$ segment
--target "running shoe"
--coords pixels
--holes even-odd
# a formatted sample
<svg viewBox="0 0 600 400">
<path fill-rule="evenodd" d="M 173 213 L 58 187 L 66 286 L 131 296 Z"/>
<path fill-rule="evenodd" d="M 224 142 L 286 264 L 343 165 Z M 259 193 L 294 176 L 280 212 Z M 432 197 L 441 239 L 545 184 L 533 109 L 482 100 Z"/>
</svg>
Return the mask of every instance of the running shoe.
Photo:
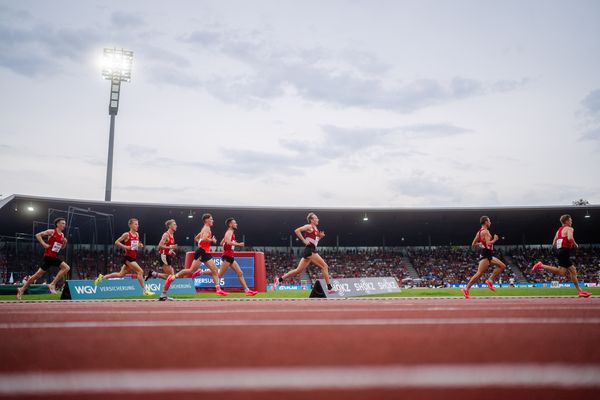
<svg viewBox="0 0 600 400">
<path fill-rule="evenodd" d="M 493 287 L 493 282 L 488 280 L 485 281 L 485 282 L 487 286 L 492 292 L 496 292 L 496 290 L 494 286 Z"/>
<path fill-rule="evenodd" d="M 336 294 L 337 294 L 337 291 L 335 289 L 331 289 L 326 292 L 331 295 Z"/>
<path fill-rule="evenodd" d="M 55 285 L 49 284 L 48 283 L 48 288 L 51 294 L 57 294 L 58 292 L 56 290 Z"/>
<path fill-rule="evenodd" d="M 103 280 L 103 278 L 104 278 L 102 274 L 101 274 L 95 279 L 94 284 L 95 285 L 96 285 L 100 284 Z"/>
<path fill-rule="evenodd" d="M 17 287 L 17 292 L 16 296 L 17 300 L 22 300 L 22 298 L 23 292 L 21 287 L 19 287 L 18 289 Z"/>
<path fill-rule="evenodd" d="M 578 296 L 581 297 L 586 298 L 591 296 L 592 294 L 591 292 L 581 291 L 579 293 L 578 291 Z"/>
<path fill-rule="evenodd" d="M 543 268 L 543 264 L 542 262 L 538 262 L 533 266 L 532 271 L 533 272 L 539 270 Z"/>
<path fill-rule="evenodd" d="M 254 296 L 258 294 L 258 292 L 253 290 L 250 290 L 250 289 L 244 294 L 247 296 Z"/>
<path fill-rule="evenodd" d="M 162 296 L 162 294 L 159 298 L 159 301 L 172 301 L 174 300 L 173 298 L 166 296 Z"/>
<path fill-rule="evenodd" d="M 466 299 L 469 299 L 470 298 L 469 291 L 465 288 L 461 288 L 461 291 L 463 295 Z"/>
<path fill-rule="evenodd" d="M 145 281 L 147 281 L 153 277 L 154 271 L 152 270 L 150 270 L 145 278 Z"/>
<path fill-rule="evenodd" d="M 143 295 L 146 296 L 151 296 L 155 295 L 155 293 L 151 291 L 147 290 L 144 290 Z"/>
<path fill-rule="evenodd" d="M 200 269 L 198 269 L 192 273 L 191 278 L 194 279 L 202 274 L 202 270 Z"/>
<path fill-rule="evenodd" d="M 220 288 L 218 289 L 217 289 L 215 293 L 220 296 L 224 296 L 222 297 L 228 296 L 229 293 L 225 291 Z"/>
</svg>

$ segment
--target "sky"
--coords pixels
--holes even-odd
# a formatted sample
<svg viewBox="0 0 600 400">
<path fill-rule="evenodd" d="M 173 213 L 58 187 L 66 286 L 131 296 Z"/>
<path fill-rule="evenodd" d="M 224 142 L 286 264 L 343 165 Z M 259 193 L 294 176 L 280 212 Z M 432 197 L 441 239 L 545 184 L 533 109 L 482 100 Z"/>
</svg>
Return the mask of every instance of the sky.
<svg viewBox="0 0 600 400">
<path fill-rule="evenodd" d="M 110 85 L 100 74 L 103 47 L 125 48 L 134 52 L 132 80 L 122 85 L 120 109 L 116 120 L 112 200 L 164 204 L 317 207 L 393 207 L 566 205 L 582 197 L 594 204 L 600 203 L 600 1 L 278 1 L 0 1 L 0 195 L 21 194 L 95 200 L 104 200 L 109 127 L 108 102 Z"/>
</svg>

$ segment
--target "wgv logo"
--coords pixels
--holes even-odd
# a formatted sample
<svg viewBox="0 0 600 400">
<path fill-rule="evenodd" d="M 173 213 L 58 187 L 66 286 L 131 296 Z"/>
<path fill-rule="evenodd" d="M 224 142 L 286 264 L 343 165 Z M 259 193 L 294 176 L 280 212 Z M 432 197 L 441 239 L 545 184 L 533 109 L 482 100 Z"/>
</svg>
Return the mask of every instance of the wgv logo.
<svg viewBox="0 0 600 400">
<path fill-rule="evenodd" d="M 76 286 L 75 289 L 77 294 L 96 294 L 97 287 L 95 286 L 91 286 L 88 285 L 84 286 Z"/>
<path fill-rule="evenodd" d="M 155 292 L 160 291 L 162 290 L 162 286 L 161 284 L 151 283 L 152 284 L 147 284 L 145 285 L 146 289 L 147 290 Z"/>
</svg>

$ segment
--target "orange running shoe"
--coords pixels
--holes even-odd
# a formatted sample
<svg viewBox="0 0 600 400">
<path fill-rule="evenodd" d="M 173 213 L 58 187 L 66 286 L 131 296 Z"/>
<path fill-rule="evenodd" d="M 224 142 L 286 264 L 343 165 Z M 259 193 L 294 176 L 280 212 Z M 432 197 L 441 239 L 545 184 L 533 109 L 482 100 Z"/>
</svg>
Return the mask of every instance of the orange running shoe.
<svg viewBox="0 0 600 400">
<path fill-rule="evenodd" d="M 217 289 L 215 293 L 220 296 L 226 297 L 229 293 L 225 291 L 220 288 L 218 289 Z"/>
<path fill-rule="evenodd" d="M 543 264 L 542 262 L 538 262 L 533 266 L 532 271 L 533 272 L 534 272 L 543 268 Z"/>
<path fill-rule="evenodd" d="M 258 294 L 258 292 L 253 290 L 250 290 L 250 289 L 244 294 L 247 296 L 254 296 Z"/>
<path fill-rule="evenodd" d="M 581 297 L 586 298 L 591 296 L 592 294 L 591 292 L 581 291 L 579 293 L 578 291 L 578 296 Z"/>
<path fill-rule="evenodd" d="M 461 292 L 463 293 L 463 296 L 467 299 L 471 298 L 470 297 L 469 292 L 466 288 L 461 288 Z"/>
<path fill-rule="evenodd" d="M 485 281 L 485 282 L 487 286 L 492 292 L 496 292 L 496 290 L 494 286 L 493 287 L 493 282 L 492 282 L 488 280 Z"/>
</svg>

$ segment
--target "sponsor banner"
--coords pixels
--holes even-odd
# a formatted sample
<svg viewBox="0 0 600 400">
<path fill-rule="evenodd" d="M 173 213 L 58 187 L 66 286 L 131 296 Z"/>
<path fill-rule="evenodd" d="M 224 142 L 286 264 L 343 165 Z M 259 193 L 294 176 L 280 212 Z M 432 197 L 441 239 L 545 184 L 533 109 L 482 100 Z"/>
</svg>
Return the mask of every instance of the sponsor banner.
<svg viewBox="0 0 600 400">
<path fill-rule="evenodd" d="M 249 288 L 255 287 L 254 257 L 242 256 L 236 256 L 235 259 L 239 265 L 244 275 L 244 278 Z M 230 266 L 220 281 L 220 285 L 223 289 L 232 288 L 242 288 L 242 286 L 238 279 L 237 275 L 233 269 Z M 202 275 L 195 278 L 194 282 L 197 289 L 214 289 L 215 285 L 211 275 Z M 217 268 L 220 268 L 222 262 L 221 258 L 214 257 L 213 260 Z M 200 266 L 201 269 L 207 271 L 211 271 L 202 263 Z"/>
<path fill-rule="evenodd" d="M 60 299 L 86 300 L 91 299 L 125 298 L 143 296 L 143 291 L 137 280 L 131 279 L 112 279 L 104 281 L 97 285 L 91 280 L 67 280 Z M 168 294 L 195 294 L 196 292 L 192 279 L 186 278 L 178 279 L 171 284 Z M 147 289 L 159 294 L 163 291 L 164 280 L 160 279 L 151 279 L 145 282 Z"/>
<path fill-rule="evenodd" d="M 194 286 L 194 281 L 190 278 L 179 278 L 172 282 L 169 288 L 168 295 L 192 294 L 196 294 L 196 290 Z M 150 279 L 144 283 L 146 283 L 146 288 L 149 290 L 158 294 L 162 293 L 164 286 L 165 281 L 161 279 Z"/>
<path fill-rule="evenodd" d="M 278 285 L 276 290 L 310 290 L 314 287 L 313 286 L 312 284 L 308 284 L 304 285 Z M 275 290 L 273 284 L 269 284 L 266 288 L 270 291 Z"/>
<path fill-rule="evenodd" d="M 573 288 L 575 284 L 571 283 L 560 283 L 555 281 L 555 283 L 551 282 L 543 283 L 531 283 L 519 284 L 515 283 L 512 287 L 521 288 Z M 494 283 L 495 287 L 507 288 L 512 286 L 508 283 L 501 283 L 503 284 Z M 585 287 L 596 287 L 596 283 L 586 283 L 580 282 L 580 286 Z M 453 284 L 445 287 L 458 288 L 462 288 L 466 287 L 466 284 Z M 487 285 L 483 284 L 475 284 L 472 288 L 487 288 Z"/>
<path fill-rule="evenodd" d="M 399 293 L 401 290 L 395 277 L 379 277 L 377 278 L 352 278 L 334 279 L 331 281 L 334 292 L 329 294 L 326 283 L 324 279 L 320 279 L 316 281 L 312 291 L 309 297 L 334 298 L 339 298 L 361 296 L 377 294 L 394 293 Z"/>
</svg>

